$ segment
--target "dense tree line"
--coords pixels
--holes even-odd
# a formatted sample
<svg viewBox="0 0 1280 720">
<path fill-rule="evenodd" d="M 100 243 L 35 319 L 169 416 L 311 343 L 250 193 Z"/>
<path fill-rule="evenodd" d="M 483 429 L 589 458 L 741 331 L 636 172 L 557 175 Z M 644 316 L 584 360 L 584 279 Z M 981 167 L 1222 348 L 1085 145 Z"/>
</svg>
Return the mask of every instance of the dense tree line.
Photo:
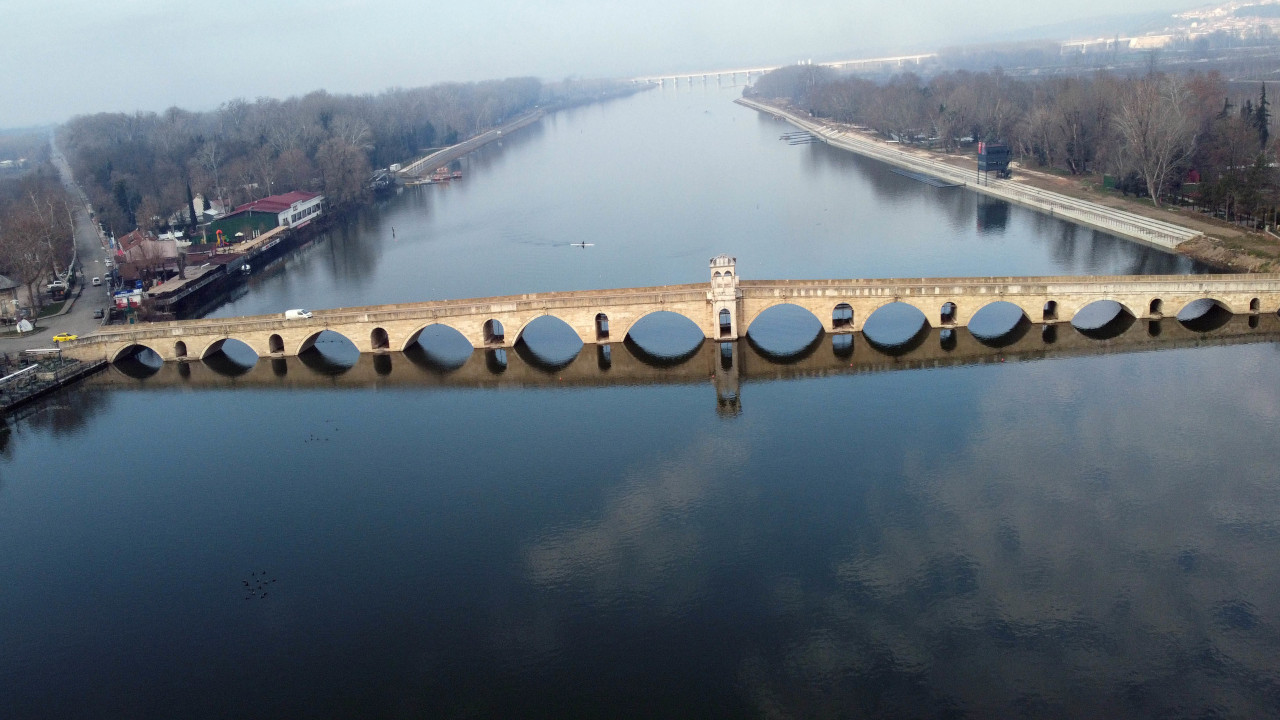
<svg viewBox="0 0 1280 720">
<path fill-rule="evenodd" d="M 371 169 L 411 159 L 425 149 L 451 144 L 533 108 L 542 98 L 543 86 L 536 78 L 517 78 L 475 83 L 449 83 L 414 89 L 393 89 L 377 95 L 334 95 L 321 91 L 290 99 L 231 100 L 212 112 L 192 112 L 173 107 L 161 113 L 104 113 L 74 118 L 60 129 L 60 144 L 101 221 L 118 236 L 161 217 L 161 225 L 173 216 L 188 219 L 194 193 L 231 206 L 270 194 L 297 189 L 322 191 L 333 205 L 356 201 L 365 191 Z"/>
<path fill-rule="evenodd" d="M 41 286 L 58 270 L 66 271 L 65 265 L 72 253 L 72 218 L 70 200 L 47 157 L 20 177 L 0 179 L 0 272 L 24 287 L 29 297 L 34 300 L 38 312 L 41 299 Z M 3 308 L 5 316 L 11 308 Z"/>
<path fill-rule="evenodd" d="M 988 72 L 952 71 L 924 79 L 912 73 L 897 74 L 881 82 L 840 74 L 822 66 L 800 65 L 780 69 L 760 78 L 749 92 L 757 97 L 779 99 L 819 117 L 866 127 L 902 143 L 926 145 L 950 152 L 983 141 L 1008 143 L 1023 164 L 1075 175 L 1103 173 L 1117 177 L 1120 191 L 1150 197 L 1156 204 L 1167 201 L 1189 202 L 1231 219 L 1273 222 L 1278 195 L 1269 129 L 1272 120 L 1271 101 L 1260 83 L 1249 97 L 1233 97 L 1227 82 L 1217 73 L 1118 75 L 1102 72 L 1080 77 L 1017 78 L 996 70 Z"/>
</svg>

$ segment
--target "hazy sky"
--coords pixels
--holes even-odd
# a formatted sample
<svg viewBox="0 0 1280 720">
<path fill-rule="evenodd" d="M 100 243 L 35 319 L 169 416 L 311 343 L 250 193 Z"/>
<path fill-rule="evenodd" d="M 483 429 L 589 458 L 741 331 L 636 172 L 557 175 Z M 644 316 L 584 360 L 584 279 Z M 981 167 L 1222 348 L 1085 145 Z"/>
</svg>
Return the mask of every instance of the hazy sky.
<svg viewBox="0 0 1280 720">
<path fill-rule="evenodd" d="M 410 87 L 448 80 L 475 80 L 531 74 L 542 78 L 628 76 L 664 71 L 708 69 L 742 63 L 775 63 L 874 56 L 889 50 L 934 49 L 939 45 L 981 40 L 996 31 L 1112 14 L 1182 9 L 1199 4 L 1193 0 L 983 0 L 975 3 L 950 0 L 691 0 L 456 0 L 452 2 L 395 0 L 96 0 L 0 0 L 4 29 L 0 45 L 0 128 L 62 121 L 75 114 L 105 111 L 160 110 L 175 105 L 198 110 L 212 108 L 231 97 L 290 96 L 321 88 L 334 92 L 375 92 L 396 86 Z"/>
</svg>

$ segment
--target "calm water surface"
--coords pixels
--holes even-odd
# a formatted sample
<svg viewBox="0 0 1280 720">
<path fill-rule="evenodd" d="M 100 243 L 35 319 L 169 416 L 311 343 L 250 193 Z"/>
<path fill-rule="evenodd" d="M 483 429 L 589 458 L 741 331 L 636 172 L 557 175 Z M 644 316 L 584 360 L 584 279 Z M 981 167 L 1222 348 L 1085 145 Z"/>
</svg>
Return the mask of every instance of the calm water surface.
<svg viewBox="0 0 1280 720">
<path fill-rule="evenodd" d="M 442 336 L 409 353 L 354 358 L 326 340 L 319 355 L 282 362 L 230 356 L 154 372 L 127 363 L 32 407 L 0 429 L 0 710 L 2 717 L 1267 717 L 1280 711 L 1280 547 L 1278 318 L 1239 319 L 1188 330 L 1176 320 L 1135 324 L 1109 340 L 1025 327 L 1000 343 L 924 332 L 904 350 L 817 336 L 785 314 L 762 320 L 757 337 L 724 350 L 660 326 L 641 344 L 565 349 L 552 332 L 506 354 L 471 353 Z M 1195 271 L 1186 261 L 954 191 L 939 191 L 822 147 L 779 144 L 780 126 L 700 90 L 656 93 L 560 115 L 469 160 L 461 184 L 410 190 L 261 274 L 217 315 L 527 291 L 705 281 L 708 256 L 730 251 L 749 278 Z"/>
</svg>

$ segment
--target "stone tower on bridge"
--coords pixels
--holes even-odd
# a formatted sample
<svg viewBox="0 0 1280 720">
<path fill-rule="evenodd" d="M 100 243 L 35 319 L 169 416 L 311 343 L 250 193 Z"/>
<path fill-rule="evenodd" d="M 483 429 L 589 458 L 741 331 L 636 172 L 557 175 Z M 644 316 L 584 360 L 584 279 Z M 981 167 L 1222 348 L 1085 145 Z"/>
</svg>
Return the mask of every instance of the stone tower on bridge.
<svg viewBox="0 0 1280 720">
<path fill-rule="evenodd" d="M 739 327 L 742 295 L 739 286 L 739 281 L 736 271 L 736 258 L 725 255 L 718 255 L 710 259 L 711 285 L 709 296 L 712 307 L 712 327 L 716 334 L 710 339 L 725 340 L 736 340 L 739 336 Z"/>
</svg>

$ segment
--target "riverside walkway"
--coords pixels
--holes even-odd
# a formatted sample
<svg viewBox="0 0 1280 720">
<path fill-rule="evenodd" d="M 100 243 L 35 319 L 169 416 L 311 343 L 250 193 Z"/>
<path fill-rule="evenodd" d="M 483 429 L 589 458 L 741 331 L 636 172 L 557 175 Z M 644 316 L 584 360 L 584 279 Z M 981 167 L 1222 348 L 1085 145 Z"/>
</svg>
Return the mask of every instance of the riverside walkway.
<svg viewBox="0 0 1280 720">
<path fill-rule="evenodd" d="M 929 327 L 964 328 L 979 311 L 996 302 L 1019 308 L 1026 321 L 1049 324 L 1069 322 L 1083 308 L 1102 299 L 1119 303 L 1132 318 L 1158 319 L 1176 314 L 1191 303 L 1207 300 L 1236 315 L 1273 314 L 1280 310 L 1280 273 L 1231 275 L 1002 277 L 816 280 L 740 280 L 733 257 L 721 255 L 709 260 L 710 283 L 638 288 L 558 292 L 321 310 L 306 319 L 273 315 L 148 323 L 109 329 L 62 344 L 64 354 L 84 360 L 115 360 L 148 347 L 166 361 L 201 359 L 217 352 L 228 339 L 242 342 L 260 356 L 281 357 L 304 354 L 326 330 L 343 335 L 363 354 L 410 349 L 425 329 L 436 324 L 454 329 L 475 348 L 513 348 L 528 325 L 545 316 L 556 317 L 570 327 L 584 343 L 607 344 L 624 340 L 637 322 L 656 311 L 683 315 L 710 340 L 735 341 L 744 335 L 758 316 L 778 305 L 795 305 L 812 313 L 829 333 L 860 332 L 868 318 L 881 308 L 898 302 L 919 309 Z"/>
<path fill-rule="evenodd" d="M 490 142 L 500 139 L 504 133 L 509 134 L 513 131 L 531 124 L 544 116 L 545 110 L 535 109 L 499 127 L 487 131 L 460 143 L 440 149 L 403 167 L 398 174 L 404 177 L 422 177 L 476 149 Z"/>
<path fill-rule="evenodd" d="M 944 162 L 923 157 L 869 138 L 860 133 L 846 131 L 784 109 L 748 98 L 734 100 L 739 104 L 775 116 L 809 132 L 818 139 L 830 145 L 887 163 L 911 172 L 919 173 L 1077 223 L 1089 226 L 1168 250 L 1176 249 L 1179 244 L 1200 237 L 1203 233 L 1179 225 L 1100 205 L 1006 179 L 994 179 L 977 182 L 974 170 L 967 170 Z"/>
</svg>

